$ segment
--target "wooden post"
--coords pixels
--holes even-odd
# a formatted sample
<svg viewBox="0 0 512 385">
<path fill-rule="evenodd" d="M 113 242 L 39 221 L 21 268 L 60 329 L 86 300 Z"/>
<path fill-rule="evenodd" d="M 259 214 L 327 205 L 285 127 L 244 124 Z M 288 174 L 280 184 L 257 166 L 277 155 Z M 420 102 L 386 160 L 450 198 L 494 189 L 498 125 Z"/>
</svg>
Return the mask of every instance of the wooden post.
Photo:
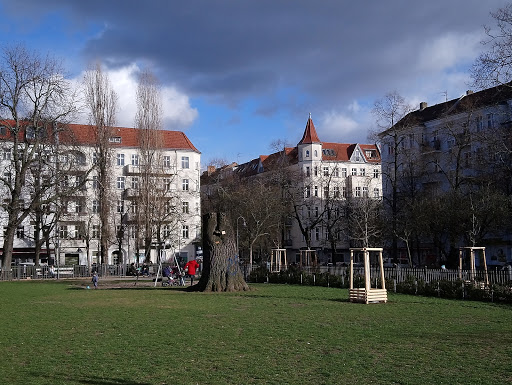
<svg viewBox="0 0 512 385">
<path fill-rule="evenodd" d="M 353 289 L 353 250 L 350 250 L 350 282 L 349 289 Z"/>
<path fill-rule="evenodd" d="M 381 249 L 379 252 L 379 261 L 381 274 L 382 288 L 382 289 L 386 289 L 385 281 L 385 277 L 383 263 L 383 254 Z"/>
<path fill-rule="evenodd" d="M 489 284 L 488 273 L 486 260 L 485 249 L 484 247 L 482 250 L 482 256 L 484 264 L 485 280 L 485 285 L 488 286 Z"/>
</svg>

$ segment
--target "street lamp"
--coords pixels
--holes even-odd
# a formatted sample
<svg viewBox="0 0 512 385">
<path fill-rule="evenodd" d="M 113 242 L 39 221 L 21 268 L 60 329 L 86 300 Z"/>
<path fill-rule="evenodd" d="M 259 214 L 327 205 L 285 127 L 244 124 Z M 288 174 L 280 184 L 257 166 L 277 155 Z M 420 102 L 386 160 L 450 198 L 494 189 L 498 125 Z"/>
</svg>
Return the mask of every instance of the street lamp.
<svg viewBox="0 0 512 385">
<path fill-rule="evenodd" d="M 243 219 L 243 226 L 246 227 L 246 222 L 244 217 L 243 216 L 239 216 L 236 221 L 236 241 L 237 253 L 238 257 L 240 257 L 239 242 L 239 228 L 238 223 L 239 219 Z"/>
</svg>

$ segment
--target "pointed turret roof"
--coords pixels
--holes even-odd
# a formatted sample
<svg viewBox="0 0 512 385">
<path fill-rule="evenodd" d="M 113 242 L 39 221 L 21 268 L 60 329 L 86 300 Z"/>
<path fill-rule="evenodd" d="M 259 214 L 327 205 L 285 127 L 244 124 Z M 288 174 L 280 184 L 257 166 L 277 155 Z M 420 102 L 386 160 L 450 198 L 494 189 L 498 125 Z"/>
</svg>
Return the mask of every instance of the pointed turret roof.
<svg viewBox="0 0 512 385">
<path fill-rule="evenodd" d="M 310 114 L 308 119 L 304 133 L 302 138 L 298 145 L 305 144 L 310 144 L 317 143 L 321 144 L 321 142 L 316 132 L 316 130 Z"/>
</svg>

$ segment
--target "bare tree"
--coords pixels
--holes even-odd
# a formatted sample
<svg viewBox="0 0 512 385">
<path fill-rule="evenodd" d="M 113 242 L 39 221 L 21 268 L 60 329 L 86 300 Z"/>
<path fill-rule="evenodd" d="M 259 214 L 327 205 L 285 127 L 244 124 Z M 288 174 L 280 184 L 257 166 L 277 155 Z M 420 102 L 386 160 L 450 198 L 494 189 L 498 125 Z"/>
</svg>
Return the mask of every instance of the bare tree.
<svg viewBox="0 0 512 385">
<path fill-rule="evenodd" d="M 488 39 L 482 42 L 488 49 L 478 57 L 472 68 L 471 73 L 475 86 L 482 89 L 497 85 L 509 83 L 512 79 L 512 4 L 509 4 L 504 7 L 499 9 L 495 12 L 490 13 L 496 23 L 497 30 L 487 26 L 484 27 Z"/>
<path fill-rule="evenodd" d="M 96 168 L 97 180 L 98 185 L 96 191 L 99 204 L 100 248 L 100 263 L 106 263 L 108 256 L 108 248 L 112 239 L 110 226 L 111 208 L 113 199 L 112 194 L 112 158 L 113 154 L 111 142 L 116 119 L 117 100 L 117 96 L 111 85 L 107 74 L 102 69 L 98 63 L 95 68 L 87 71 L 84 77 L 85 95 L 85 101 L 89 114 L 89 123 L 95 127 L 95 151 L 93 157 Z"/>
<path fill-rule="evenodd" d="M 395 91 L 387 94 L 381 99 L 376 101 L 372 111 L 376 120 L 376 123 L 382 132 L 379 136 L 380 141 L 387 149 L 389 156 L 386 166 L 382 168 L 383 184 L 383 188 L 391 193 L 384 196 L 384 203 L 390 216 L 392 245 L 391 246 L 391 255 L 396 260 L 398 252 L 398 219 L 400 212 L 401 204 L 400 206 L 401 193 L 400 185 L 405 179 L 401 177 L 405 169 L 411 176 L 415 174 L 413 168 L 418 163 L 410 162 L 411 156 L 405 153 L 405 149 L 410 146 L 405 145 L 408 139 L 414 142 L 416 139 L 407 135 L 408 129 L 414 126 L 415 122 L 411 119 L 405 118 L 412 110 L 403 97 Z M 414 182 L 409 185 L 414 186 Z"/>
<path fill-rule="evenodd" d="M 60 181 L 46 178 L 43 183 L 40 165 L 46 170 L 54 169 L 47 152 L 53 148 L 61 133 L 65 131 L 65 125 L 57 124 L 65 121 L 75 110 L 74 96 L 68 83 L 62 75 L 63 71 L 56 60 L 48 56 L 43 58 L 36 53 L 28 52 L 23 46 L 5 47 L 0 65 L 0 123 L 5 130 L 6 150 L 7 157 L 4 164 L 4 173 L 0 177 L 0 182 L 7 193 L 4 205 L 8 219 L 4 239 L 3 266 L 11 266 L 14 237 L 18 228 L 29 215 L 35 211 L 36 207 L 42 207 L 56 200 L 55 184 Z M 41 161 L 47 160 L 43 166 Z"/>
</svg>

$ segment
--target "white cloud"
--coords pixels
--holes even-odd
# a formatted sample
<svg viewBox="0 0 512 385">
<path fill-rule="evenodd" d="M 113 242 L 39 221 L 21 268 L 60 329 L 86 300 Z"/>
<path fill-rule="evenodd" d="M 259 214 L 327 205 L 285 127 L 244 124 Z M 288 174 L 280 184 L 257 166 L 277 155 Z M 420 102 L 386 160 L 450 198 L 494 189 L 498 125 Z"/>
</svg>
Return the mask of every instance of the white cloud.
<svg viewBox="0 0 512 385">
<path fill-rule="evenodd" d="M 136 105 L 137 76 L 141 69 L 135 64 L 130 65 L 114 70 L 107 70 L 109 79 L 118 98 L 118 108 L 116 125 L 128 127 L 133 127 L 137 107 Z M 174 87 L 170 86 L 162 86 L 161 89 L 164 129 L 183 130 L 190 126 L 198 118 L 198 111 L 190 105 L 189 97 L 182 93 Z M 80 116 L 78 120 L 83 123 L 87 123 L 87 117 L 85 113 Z M 81 74 L 79 78 L 72 80 L 78 85 L 84 75 Z"/>
<path fill-rule="evenodd" d="M 478 32 L 463 34 L 448 33 L 430 41 L 425 41 L 422 48 L 420 47 L 419 61 L 418 66 L 421 71 L 442 71 L 453 67 L 462 62 L 466 62 L 474 60 L 481 48 L 481 43 L 483 36 L 479 30 Z"/>
</svg>

